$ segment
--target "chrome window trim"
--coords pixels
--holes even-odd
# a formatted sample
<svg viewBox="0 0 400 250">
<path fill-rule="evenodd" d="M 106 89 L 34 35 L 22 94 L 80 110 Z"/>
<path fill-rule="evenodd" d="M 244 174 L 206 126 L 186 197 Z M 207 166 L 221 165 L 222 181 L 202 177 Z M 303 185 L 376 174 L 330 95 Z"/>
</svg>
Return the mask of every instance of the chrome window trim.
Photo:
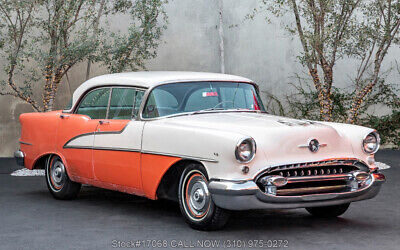
<svg viewBox="0 0 400 250">
<path fill-rule="evenodd" d="M 106 120 L 110 118 L 107 117 L 109 117 L 110 107 L 111 101 L 113 90 L 113 88 L 110 88 L 110 91 L 108 101 L 106 113 L 106 118 L 105 118 Z"/>
</svg>

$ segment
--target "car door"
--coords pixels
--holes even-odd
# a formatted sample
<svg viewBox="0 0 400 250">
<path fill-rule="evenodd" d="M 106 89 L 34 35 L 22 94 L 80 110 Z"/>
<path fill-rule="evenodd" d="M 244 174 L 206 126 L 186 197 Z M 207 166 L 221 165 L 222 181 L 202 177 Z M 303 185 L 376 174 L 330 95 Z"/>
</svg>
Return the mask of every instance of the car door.
<svg viewBox="0 0 400 250">
<path fill-rule="evenodd" d="M 96 180 L 110 184 L 116 184 L 122 186 L 131 188 L 138 191 L 141 186 L 140 170 L 141 150 L 141 139 L 144 122 L 140 121 L 136 119 L 144 91 L 139 89 L 128 87 L 113 87 L 106 119 L 99 121 L 94 138 L 93 156 L 94 174 Z"/>
<path fill-rule="evenodd" d="M 78 180 L 77 178 L 93 179 L 92 149 L 94 141 L 94 133 L 98 127 L 99 121 L 106 118 L 108 104 L 109 102 L 111 90 L 110 88 L 98 88 L 89 92 L 83 97 L 74 113 L 62 113 L 60 116 L 60 120 L 57 135 L 57 149 L 65 158 L 69 173 L 68 173 L 73 179 Z"/>
</svg>

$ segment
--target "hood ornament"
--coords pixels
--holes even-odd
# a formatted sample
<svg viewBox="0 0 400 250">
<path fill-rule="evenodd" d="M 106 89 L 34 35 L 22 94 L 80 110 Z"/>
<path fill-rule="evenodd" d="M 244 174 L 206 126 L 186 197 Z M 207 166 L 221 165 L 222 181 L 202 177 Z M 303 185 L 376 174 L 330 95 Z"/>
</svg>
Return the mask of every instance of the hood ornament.
<svg viewBox="0 0 400 250">
<path fill-rule="evenodd" d="M 325 143 L 318 143 L 320 142 L 316 139 L 310 139 L 308 142 L 308 144 L 299 145 L 298 147 L 301 148 L 308 148 L 312 153 L 316 153 L 320 148 L 320 147 L 324 147 L 328 145 Z"/>
</svg>

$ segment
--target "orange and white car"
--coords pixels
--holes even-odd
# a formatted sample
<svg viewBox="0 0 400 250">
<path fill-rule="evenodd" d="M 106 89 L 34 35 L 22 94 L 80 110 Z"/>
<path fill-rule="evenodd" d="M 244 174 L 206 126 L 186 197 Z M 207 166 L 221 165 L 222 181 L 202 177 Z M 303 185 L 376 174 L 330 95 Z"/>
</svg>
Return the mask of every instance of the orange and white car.
<svg viewBox="0 0 400 250">
<path fill-rule="evenodd" d="M 229 210 L 241 210 L 271 208 L 306 208 L 312 215 L 329 217 L 342 215 L 352 202 L 375 197 L 385 179 L 375 166 L 374 155 L 379 147 L 379 135 L 373 129 L 352 125 L 291 119 L 267 114 L 258 93 L 258 86 L 250 79 L 224 74 L 185 72 L 133 72 L 99 76 L 85 82 L 74 92 L 71 104 L 66 110 L 41 113 L 27 113 L 20 116 L 22 128 L 19 150 L 15 154 L 18 163 L 29 169 L 45 169 L 47 185 L 52 195 L 59 200 L 76 198 L 82 183 L 155 199 L 165 198 L 178 201 L 185 220 L 196 229 L 210 230 L 220 228 L 228 221 Z"/>
</svg>

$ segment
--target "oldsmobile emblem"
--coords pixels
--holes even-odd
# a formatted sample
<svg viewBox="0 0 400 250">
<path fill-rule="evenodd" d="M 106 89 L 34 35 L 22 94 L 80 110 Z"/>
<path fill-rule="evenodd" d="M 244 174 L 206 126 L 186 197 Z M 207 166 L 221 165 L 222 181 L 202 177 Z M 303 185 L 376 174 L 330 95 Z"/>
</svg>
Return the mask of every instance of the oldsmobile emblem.
<svg viewBox="0 0 400 250">
<path fill-rule="evenodd" d="M 318 143 L 320 142 L 316 139 L 310 139 L 307 144 L 298 145 L 299 148 L 308 148 L 311 152 L 315 153 L 316 152 L 322 147 L 324 147 L 328 145 L 325 143 Z"/>
<path fill-rule="evenodd" d="M 318 140 L 317 139 L 314 139 L 310 140 L 308 147 L 311 152 L 317 152 L 319 150 L 320 146 L 320 144 Z"/>
</svg>

